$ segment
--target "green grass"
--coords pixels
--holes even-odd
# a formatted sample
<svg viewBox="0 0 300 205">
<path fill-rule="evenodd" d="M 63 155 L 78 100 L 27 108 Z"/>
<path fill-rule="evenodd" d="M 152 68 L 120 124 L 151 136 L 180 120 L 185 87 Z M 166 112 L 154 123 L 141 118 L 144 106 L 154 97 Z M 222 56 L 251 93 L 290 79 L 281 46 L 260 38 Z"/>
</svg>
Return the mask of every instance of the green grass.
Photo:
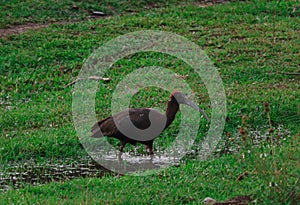
<svg viewBox="0 0 300 205">
<path fill-rule="evenodd" d="M 1 193 L 2 204 L 56 204 L 59 200 L 60 204 L 160 204 L 198 204 L 207 196 L 222 200 L 239 195 L 248 194 L 257 200 L 257 204 L 296 204 L 300 194 L 299 185 L 299 139 L 300 107 L 299 76 L 285 74 L 281 72 L 299 72 L 299 9 L 292 13 L 297 4 L 292 1 L 269 2 L 265 1 L 239 2 L 202 8 L 193 3 L 176 6 L 176 1 L 167 3 L 157 1 L 157 5 L 161 8 L 149 11 L 147 4 L 131 4 L 123 1 L 98 5 L 92 1 L 82 3 L 70 1 L 52 1 L 48 3 L 40 1 L 27 1 L 20 4 L 11 1 L 0 5 L 1 27 L 30 22 L 44 22 L 66 20 L 84 20 L 79 23 L 71 23 L 63 25 L 51 25 L 40 30 L 31 30 L 22 34 L 6 36 L 0 39 L 0 164 L 4 167 L 12 163 L 23 163 L 30 159 L 45 160 L 84 157 L 88 154 L 82 149 L 72 122 L 72 87 L 64 87 L 75 79 L 84 61 L 92 51 L 104 43 L 118 36 L 129 32 L 147 29 L 168 31 L 184 36 L 203 48 L 218 69 L 223 81 L 227 98 L 228 117 L 223 134 L 223 145 L 228 148 L 235 148 L 239 151 L 233 153 L 224 151 L 216 153 L 216 158 L 200 162 L 187 155 L 179 167 L 171 167 L 161 172 L 145 177 L 126 176 L 122 177 L 107 176 L 101 179 L 91 178 L 51 183 L 36 187 L 26 185 L 22 188 Z M 158 66 L 165 67 L 181 75 L 188 75 L 187 82 L 197 94 L 198 103 L 209 113 L 209 98 L 201 79 L 191 68 L 182 61 L 164 54 L 145 52 L 130 56 L 117 62 L 105 75 L 113 80 L 98 89 L 96 110 L 99 119 L 110 115 L 110 99 L 116 86 L 125 75 L 142 66 Z M 155 88 L 147 88 L 139 92 L 131 101 L 133 107 L 159 107 L 164 109 L 169 93 Z M 176 134 L 180 120 L 178 116 L 173 125 L 164 134 L 165 138 L 157 138 L 155 148 L 164 147 Z M 89 21 L 85 21 L 89 10 L 102 10 L 106 12 L 125 15 Z M 251 141 L 254 131 L 266 133 L 258 146 Z M 195 151 L 201 139 L 207 131 L 203 121 L 199 127 L 199 134 L 194 147 Z M 237 177 L 246 171 L 250 174 L 241 181 L 237 181 Z M 70 7 L 75 4 L 83 9 L 73 11 Z M 270 112 L 265 112 L 265 102 L 270 103 Z M 241 127 L 247 130 L 245 134 L 238 133 Z M 268 134 L 269 128 L 273 128 L 275 132 Z M 134 148 L 128 145 L 125 150 L 129 151 Z M 128 14 L 131 10 L 139 13 Z"/>
<path fill-rule="evenodd" d="M 77 21 L 90 19 L 93 11 L 99 11 L 103 12 L 107 15 L 122 15 L 128 13 L 137 13 L 148 9 L 153 10 L 171 5 L 182 4 L 187 3 L 178 0 L 164 1 L 160 0 L 150 1 L 145 0 L 139 1 L 117 1 L 119 0 L 110 1 L 106 0 L 97 2 L 92 0 L 83 1 L 69 0 L 60 1 L 54 0 L 46 1 L 42 0 L 22 1 L 13 0 L 11 1 L 3 1 L 0 5 L 0 28 L 10 27 L 14 25 L 20 25 L 28 23 L 42 23 L 62 21 Z"/>
<path fill-rule="evenodd" d="M 262 151 L 268 150 L 255 150 L 255 153 L 247 154 L 244 160 L 240 154 L 224 156 L 217 159 L 202 162 L 196 161 L 189 161 L 180 165 L 179 167 L 171 167 L 159 173 L 144 177 L 125 176 L 125 177 L 116 177 L 106 176 L 102 178 L 90 178 L 73 180 L 62 183 L 51 183 L 46 185 L 35 187 L 28 186 L 19 190 L 7 192 L 2 198 L 3 202 L 7 202 L 17 204 L 40 204 L 44 203 L 51 204 L 56 204 L 58 200 L 60 204 L 170 204 L 174 203 L 179 204 L 198 204 L 207 196 L 213 197 L 223 200 L 236 195 L 253 195 L 258 204 L 297 204 L 297 192 L 299 195 L 299 180 L 296 168 L 290 170 L 298 160 L 292 157 L 299 157 L 299 138 L 298 142 L 287 148 L 276 149 L 277 155 L 270 155 L 260 158 L 257 154 Z M 243 180 L 237 181 L 238 176 L 246 172 L 250 173 Z M 273 170 L 275 162 L 278 169 Z"/>
</svg>

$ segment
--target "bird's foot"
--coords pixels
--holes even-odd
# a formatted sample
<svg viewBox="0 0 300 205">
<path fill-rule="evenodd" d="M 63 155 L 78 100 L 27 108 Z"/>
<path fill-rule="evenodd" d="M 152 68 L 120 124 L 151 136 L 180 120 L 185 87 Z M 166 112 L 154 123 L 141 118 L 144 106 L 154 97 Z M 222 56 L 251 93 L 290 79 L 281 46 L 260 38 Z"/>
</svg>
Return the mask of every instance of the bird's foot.
<svg viewBox="0 0 300 205">
<path fill-rule="evenodd" d="M 118 155 L 118 158 L 119 162 L 124 160 L 122 158 L 123 152 L 120 151 Z"/>
</svg>

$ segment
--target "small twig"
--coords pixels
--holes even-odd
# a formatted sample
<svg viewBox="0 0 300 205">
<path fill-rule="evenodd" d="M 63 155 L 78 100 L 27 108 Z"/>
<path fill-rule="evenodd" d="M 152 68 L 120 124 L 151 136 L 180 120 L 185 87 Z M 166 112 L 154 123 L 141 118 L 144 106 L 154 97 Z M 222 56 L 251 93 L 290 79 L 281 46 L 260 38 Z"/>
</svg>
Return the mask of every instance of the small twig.
<svg viewBox="0 0 300 205">
<path fill-rule="evenodd" d="M 93 10 L 92 15 L 101 16 L 102 16 L 106 15 L 106 14 L 100 11 L 94 11 Z"/>
<path fill-rule="evenodd" d="M 83 80 L 94 80 L 98 81 L 102 80 L 106 82 L 108 82 L 112 79 L 108 78 L 105 78 L 96 76 L 91 76 L 87 78 L 78 78 L 65 86 L 65 88 L 66 88 L 74 84 L 78 81 Z"/>
<path fill-rule="evenodd" d="M 300 75 L 300 73 L 298 72 L 289 72 L 279 71 L 275 71 L 277 72 L 272 72 L 268 74 L 278 74 L 291 75 Z"/>
<path fill-rule="evenodd" d="M 175 74 L 175 77 L 179 79 L 181 78 L 182 79 L 186 80 L 187 79 L 189 75 L 183 75 Z"/>
<path fill-rule="evenodd" d="M 202 28 L 190 28 L 189 30 L 190 32 L 201 31 L 204 29 Z"/>
<path fill-rule="evenodd" d="M 282 72 L 277 72 L 281 74 L 292 75 L 300 75 L 300 73 L 296 72 L 292 73 L 293 72 L 288 72 L 280 71 Z"/>
</svg>

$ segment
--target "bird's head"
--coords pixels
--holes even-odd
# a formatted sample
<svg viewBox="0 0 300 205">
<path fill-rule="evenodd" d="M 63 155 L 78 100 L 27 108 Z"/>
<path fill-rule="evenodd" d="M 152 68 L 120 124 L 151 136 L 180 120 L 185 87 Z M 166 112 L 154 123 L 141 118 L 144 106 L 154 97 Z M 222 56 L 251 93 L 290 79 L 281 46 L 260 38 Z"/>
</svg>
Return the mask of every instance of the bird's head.
<svg viewBox="0 0 300 205">
<path fill-rule="evenodd" d="M 208 205 L 214 205 L 216 202 L 216 200 L 212 198 L 208 197 L 207 197 L 203 200 L 203 204 Z"/>
<path fill-rule="evenodd" d="M 206 121 L 210 121 L 210 120 L 204 111 L 198 107 L 195 103 L 189 100 L 183 93 L 179 91 L 176 91 L 172 93 L 170 97 L 172 101 L 173 100 L 174 100 L 179 104 L 184 104 L 189 106 L 197 110 L 202 113 L 202 115 L 208 120 Z"/>
</svg>

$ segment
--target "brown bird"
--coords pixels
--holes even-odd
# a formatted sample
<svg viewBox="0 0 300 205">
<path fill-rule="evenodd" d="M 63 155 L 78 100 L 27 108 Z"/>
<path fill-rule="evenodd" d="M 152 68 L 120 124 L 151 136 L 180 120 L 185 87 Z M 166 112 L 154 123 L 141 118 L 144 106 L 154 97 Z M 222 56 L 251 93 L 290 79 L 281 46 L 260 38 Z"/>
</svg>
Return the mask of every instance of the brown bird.
<svg viewBox="0 0 300 205">
<path fill-rule="evenodd" d="M 120 112 L 112 116 L 106 118 L 94 124 L 92 128 L 92 133 L 91 137 L 98 138 L 104 136 L 112 137 L 121 141 L 120 152 L 123 152 L 123 149 L 127 143 L 134 145 L 138 142 L 146 145 L 149 149 L 151 155 L 153 155 L 153 140 L 161 134 L 174 120 L 177 113 L 179 109 L 179 104 L 185 104 L 197 110 L 203 114 L 205 118 L 209 121 L 209 119 L 204 111 L 191 101 L 187 99 L 185 95 L 181 92 L 173 92 L 170 97 L 170 99 L 167 104 L 167 108 L 165 114 L 163 114 L 156 110 L 151 108 L 130 108 L 126 110 Z M 132 123 L 137 129 L 144 130 L 150 127 L 151 123 L 150 119 L 152 119 L 152 122 L 158 124 L 163 124 L 164 126 L 159 133 L 150 133 L 153 135 L 143 138 L 139 138 L 139 139 L 124 135 L 118 128 L 115 123 L 115 120 L 119 125 L 127 127 L 128 113 L 130 119 Z"/>
<path fill-rule="evenodd" d="M 208 205 L 248 205 L 251 201 L 252 203 L 252 198 L 251 200 L 250 196 L 240 196 L 233 198 L 229 200 L 222 202 L 217 202 L 215 199 L 208 197 L 204 199 L 203 204 Z"/>
</svg>

